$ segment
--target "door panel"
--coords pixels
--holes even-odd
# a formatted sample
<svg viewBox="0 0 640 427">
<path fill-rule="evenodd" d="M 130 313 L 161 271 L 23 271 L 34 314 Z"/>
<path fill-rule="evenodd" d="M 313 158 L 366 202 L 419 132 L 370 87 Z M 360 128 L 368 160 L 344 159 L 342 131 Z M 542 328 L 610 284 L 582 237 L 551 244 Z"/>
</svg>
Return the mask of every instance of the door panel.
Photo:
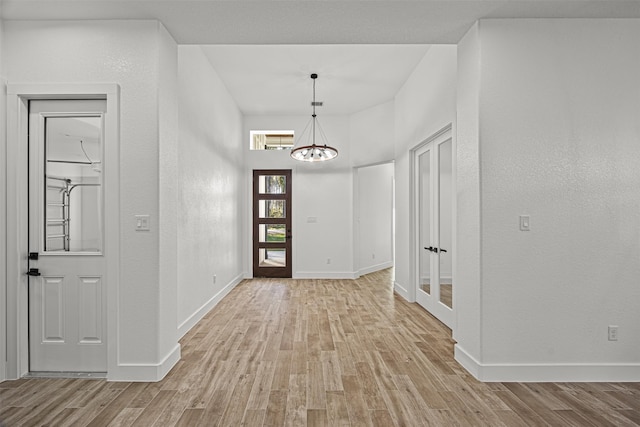
<svg viewBox="0 0 640 427">
<path fill-rule="evenodd" d="M 85 344 L 91 343 L 99 345 L 102 341 L 102 322 L 103 318 L 102 313 L 102 308 L 103 304 L 102 297 L 103 293 L 102 284 L 102 279 L 99 277 L 79 277 L 79 342 Z"/>
<path fill-rule="evenodd" d="M 291 227 L 292 223 L 291 212 L 291 191 L 292 187 L 291 176 L 291 170 L 254 170 L 253 175 L 253 277 L 278 277 L 287 278 L 292 276 L 292 239 Z"/>
<path fill-rule="evenodd" d="M 64 306 L 64 278 L 58 277 L 48 277 L 44 276 L 39 282 L 36 291 L 36 295 L 42 295 L 42 302 L 39 307 L 40 315 L 38 321 L 42 323 L 42 335 L 39 339 L 43 342 L 54 343 L 64 343 L 66 338 L 64 330 L 65 307 Z"/>
<path fill-rule="evenodd" d="M 446 325 L 452 327 L 454 318 L 452 272 L 453 188 L 452 163 L 453 159 L 451 133 L 450 129 L 416 150 L 414 154 L 414 170 L 415 228 L 418 237 L 416 243 L 416 301 Z"/>
<path fill-rule="evenodd" d="M 419 190 L 419 211 L 418 216 L 420 224 L 419 225 L 420 245 L 423 247 L 431 245 L 432 240 L 431 235 L 431 215 L 432 209 L 431 184 L 431 149 L 428 148 L 418 155 L 418 162 L 419 180 L 418 184 Z M 419 286 L 421 290 L 427 294 L 431 295 L 431 275 L 433 259 L 430 252 L 422 249 L 419 253 L 419 275 L 420 281 Z"/>
<path fill-rule="evenodd" d="M 103 251 L 104 231 L 102 161 L 104 149 L 103 138 L 103 125 L 106 102 L 102 100 L 45 100 L 29 102 L 29 249 L 30 255 L 29 268 L 34 270 L 29 279 L 29 368 L 31 372 L 106 372 L 106 358 L 105 261 Z"/>
</svg>

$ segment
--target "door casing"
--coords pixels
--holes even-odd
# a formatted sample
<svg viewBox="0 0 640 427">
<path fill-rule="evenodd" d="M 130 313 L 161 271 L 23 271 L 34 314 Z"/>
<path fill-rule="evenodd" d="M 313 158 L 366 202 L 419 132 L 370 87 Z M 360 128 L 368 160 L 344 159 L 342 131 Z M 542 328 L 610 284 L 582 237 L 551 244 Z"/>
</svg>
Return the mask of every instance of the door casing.
<svg viewBox="0 0 640 427">
<path fill-rule="evenodd" d="M 6 303 L 7 321 L 6 336 L 0 336 L 7 344 L 6 379 L 17 379 L 27 374 L 29 367 L 28 316 L 28 280 L 26 275 L 28 246 L 28 133 L 28 101 L 34 99 L 106 99 L 107 113 L 105 117 L 105 164 L 110 166 L 104 170 L 105 193 L 104 200 L 109 209 L 105 217 L 105 232 L 104 251 L 106 259 L 106 274 L 109 278 L 107 293 L 107 362 L 108 376 L 117 369 L 117 309 L 119 278 L 120 207 L 119 202 L 119 124 L 120 87 L 116 84 L 101 83 L 91 84 L 7 84 L 7 135 L 6 158 L 7 242 Z"/>
</svg>

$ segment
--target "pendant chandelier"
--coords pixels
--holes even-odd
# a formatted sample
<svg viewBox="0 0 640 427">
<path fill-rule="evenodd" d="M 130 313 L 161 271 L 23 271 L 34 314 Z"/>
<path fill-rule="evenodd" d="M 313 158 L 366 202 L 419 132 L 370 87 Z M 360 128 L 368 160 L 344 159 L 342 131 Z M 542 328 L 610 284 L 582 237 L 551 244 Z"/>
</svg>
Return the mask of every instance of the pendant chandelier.
<svg viewBox="0 0 640 427">
<path fill-rule="evenodd" d="M 338 154 L 338 149 L 327 145 L 327 139 L 318 122 L 315 110 L 316 105 L 321 105 L 321 103 L 316 103 L 315 92 L 315 84 L 318 76 L 316 73 L 309 75 L 313 81 L 313 99 L 312 104 L 313 110 L 312 117 L 303 131 L 300 139 L 303 140 L 306 132 L 310 129 L 307 139 L 307 145 L 294 148 L 291 152 L 291 157 L 296 160 L 308 162 L 319 162 L 334 159 Z M 316 144 L 316 130 L 324 143 Z"/>
</svg>

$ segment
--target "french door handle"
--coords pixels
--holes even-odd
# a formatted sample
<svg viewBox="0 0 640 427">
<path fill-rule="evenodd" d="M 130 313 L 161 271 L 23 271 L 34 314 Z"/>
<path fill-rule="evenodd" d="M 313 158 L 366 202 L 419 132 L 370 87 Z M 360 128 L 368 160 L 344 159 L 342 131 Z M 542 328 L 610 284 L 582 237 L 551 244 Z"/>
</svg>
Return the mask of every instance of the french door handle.
<svg viewBox="0 0 640 427">
<path fill-rule="evenodd" d="M 447 252 L 447 250 L 429 246 L 430 247 L 425 247 L 424 249 L 428 250 L 435 253 L 442 252 Z"/>
<path fill-rule="evenodd" d="M 30 268 L 28 272 L 26 274 L 30 276 L 41 276 L 41 273 L 40 273 L 38 268 Z"/>
</svg>

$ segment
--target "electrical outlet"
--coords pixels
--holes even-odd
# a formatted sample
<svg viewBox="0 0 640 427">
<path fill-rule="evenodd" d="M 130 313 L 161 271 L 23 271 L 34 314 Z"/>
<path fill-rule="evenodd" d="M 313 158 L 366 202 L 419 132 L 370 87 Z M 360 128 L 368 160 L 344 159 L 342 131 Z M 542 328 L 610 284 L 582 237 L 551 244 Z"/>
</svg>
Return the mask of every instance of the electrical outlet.
<svg viewBox="0 0 640 427">
<path fill-rule="evenodd" d="M 372 259 L 375 259 L 375 253 L 372 254 Z"/>
<path fill-rule="evenodd" d="M 616 325 L 610 325 L 608 328 L 608 340 L 611 341 L 617 341 L 618 339 L 618 326 Z"/>
<path fill-rule="evenodd" d="M 213 284 L 216 284 L 216 281 L 217 277 L 214 273 L 213 278 Z"/>
<path fill-rule="evenodd" d="M 325 263 L 330 264 L 331 264 L 331 258 L 327 258 L 327 262 Z"/>
</svg>

